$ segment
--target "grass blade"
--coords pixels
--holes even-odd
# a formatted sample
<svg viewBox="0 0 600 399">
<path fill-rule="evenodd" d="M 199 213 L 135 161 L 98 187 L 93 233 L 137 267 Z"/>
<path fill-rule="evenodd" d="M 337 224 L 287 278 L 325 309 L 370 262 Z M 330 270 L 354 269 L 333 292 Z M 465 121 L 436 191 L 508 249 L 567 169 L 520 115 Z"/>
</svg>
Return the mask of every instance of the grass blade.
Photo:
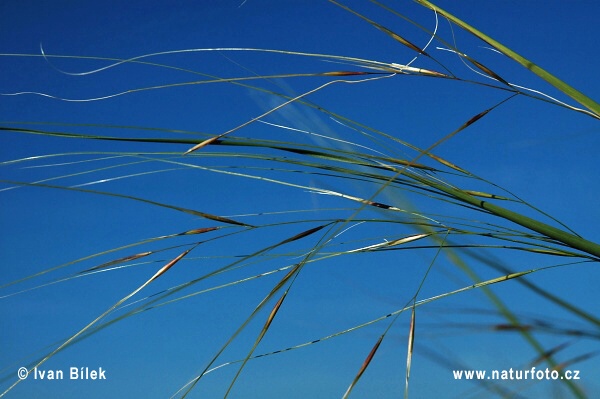
<svg viewBox="0 0 600 399">
<path fill-rule="evenodd" d="M 40 366 L 56 354 L 74 342 L 77 338 L 83 334 L 105 317 L 120 305 L 132 297 L 166 272 L 190 252 L 194 248 L 192 248 L 185 251 L 179 255 L 156 272 L 153 276 L 140 286 L 117 302 L 95 319 L 80 330 L 47 355 L 33 366 L 28 372 L 29 373 Z M 8 388 L 4 392 L 0 394 L 0 397 L 4 396 L 18 384 L 23 379 L 19 379 Z"/>
<path fill-rule="evenodd" d="M 433 10 L 434 10 L 454 23 L 482 40 L 503 54 L 514 60 L 564 93 L 594 113 L 599 120 L 600 118 L 600 104 L 590 98 L 529 60 L 498 42 L 457 17 L 426 0 L 415 0 L 416 2 Z"/>
<path fill-rule="evenodd" d="M 415 309 L 413 306 L 411 314 L 411 320 L 408 339 L 407 358 L 406 370 L 405 389 L 404 398 L 408 399 L 408 395 L 410 374 L 414 344 L 415 326 L 416 328 L 415 319 L 416 314 Z"/>
<path fill-rule="evenodd" d="M 353 389 L 360 379 L 372 360 L 380 345 L 385 335 L 381 335 L 364 361 L 362 365 L 357 374 L 350 385 L 347 389 L 342 398 L 343 399 L 347 399 Z"/>
</svg>

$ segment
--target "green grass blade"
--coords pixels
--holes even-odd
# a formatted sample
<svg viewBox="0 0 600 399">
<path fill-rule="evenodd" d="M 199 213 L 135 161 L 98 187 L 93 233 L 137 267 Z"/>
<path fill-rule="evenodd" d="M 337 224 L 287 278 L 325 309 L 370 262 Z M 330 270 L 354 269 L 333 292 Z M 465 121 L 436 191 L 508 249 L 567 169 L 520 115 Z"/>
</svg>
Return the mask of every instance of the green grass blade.
<svg viewBox="0 0 600 399">
<path fill-rule="evenodd" d="M 579 103 L 591 111 L 600 119 L 600 104 L 574 88 L 539 66 L 490 37 L 457 17 L 426 0 L 415 0 L 416 2 L 433 10 L 434 10 L 465 30 L 469 32 L 513 60 L 517 62 Z"/>
</svg>

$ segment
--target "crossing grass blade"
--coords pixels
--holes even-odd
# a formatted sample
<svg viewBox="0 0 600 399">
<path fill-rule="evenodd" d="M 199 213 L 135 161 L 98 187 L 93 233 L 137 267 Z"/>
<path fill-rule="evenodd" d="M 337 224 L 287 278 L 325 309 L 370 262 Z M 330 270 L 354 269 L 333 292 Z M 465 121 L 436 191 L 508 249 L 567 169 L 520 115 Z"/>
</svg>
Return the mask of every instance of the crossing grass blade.
<svg viewBox="0 0 600 399">
<path fill-rule="evenodd" d="M 215 221 L 238 226 L 249 227 L 253 226 L 240 222 L 224 217 L 173 205 L 166 204 L 143 198 L 111 192 L 105 192 L 74 187 L 70 187 L 46 184 L 38 183 L 32 183 L 7 180 L 0 180 L 0 183 L 5 183 L 16 186 L 22 186 L 39 187 L 56 189 L 102 195 L 136 201 L 170 209 L 200 217 Z"/>
<path fill-rule="evenodd" d="M 415 0 L 417 3 L 434 10 L 465 30 L 482 40 L 500 52 L 523 66 L 572 98 L 595 114 L 596 118 L 600 118 L 600 104 L 548 72 L 544 69 L 512 50 L 450 13 L 442 9 L 433 3 L 426 0 Z"/>
<path fill-rule="evenodd" d="M 124 59 L 43 55 L 45 62 L 57 58 L 111 61 L 109 66 L 76 75 L 90 75 L 126 64 L 201 76 L 175 83 L 125 89 L 103 97 L 61 100 L 91 102 L 177 88 L 220 84 L 233 85 L 276 100 L 273 105 L 220 134 L 138 126 L 123 126 L 95 123 L 2 122 L 0 133 L 36 139 L 86 140 L 88 144 L 111 142 L 116 146 L 156 145 L 161 151 L 109 151 L 36 154 L 0 162 L 2 169 L 22 166 L 45 174 L 38 180 L 1 179 L 1 193 L 16 192 L 17 187 L 118 198 L 178 212 L 210 223 L 145 240 L 136 241 L 45 269 L 2 285 L 1 289 L 32 280 L 38 285 L 0 297 L 1 299 L 48 285 L 127 267 L 135 260 L 148 264 L 152 255 L 182 247 L 189 248 L 158 270 L 152 277 L 85 327 L 58 344 L 58 348 L 37 362 L 38 366 L 58 352 L 129 317 L 220 290 L 239 287 L 263 277 L 287 273 L 270 287 L 222 347 L 216 349 L 203 371 L 175 394 L 188 395 L 205 375 L 227 365 L 239 364 L 238 372 L 228 381 L 227 398 L 249 361 L 322 343 L 412 310 L 408 338 L 404 397 L 408 397 L 412 364 L 419 360 L 414 351 L 416 308 L 469 292 L 481 290 L 503 320 L 485 326 L 496 334 L 515 333 L 537 353 L 534 364 L 545 363 L 556 371 L 594 357 L 597 352 L 587 351 L 560 362 L 564 344 L 547 348 L 536 334 L 547 331 L 568 336 L 570 331 L 524 320 L 489 287 L 514 281 L 525 290 L 577 319 L 593 332 L 573 330 L 590 339 L 597 339 L 598 317 L 588 310 L 537 283 L 535 278 L 544 271 L 568 267 L 553 259 L 568 259 L 571 266 L 600 262 L 600 246 L 514 194 L 473 174 L 453 159 L 443 158 L 437 153 L 446 142 L 496 116 L 496 109 L 517 98 L 572 107 L 527 92 L 503 79 L 504 72 L 472 58 L 452 46 L 446 46 L 468 64 L 498 82 L 484 83 L 462 79 L 399 31 L 332 0 L 334 4 L 356 16 L 429 63 L 436 62 L 444 73 L 421 67 L 344 55 L 252 48 L 221 48 L 169 51 Z M 255 354 L 260 344 L 273 333 L 272 324 L 293 295 L 287 296 L 295 278 L 306 265 L 323 271 L 328 261 L 339 258 L 352 262 L 379 257 L 434 251 L 445 256 L 468 282 L 418 301 L 416 293 L 408 306 L 338 329 L 328 335 L 267 353 Z M 389 134 L 311 101 L 325 95 L 330 85 L 356 86 L 368 90 L 371 83 L 409 78 L 456 84 L 467 84 L 499 94 L 502 99 L 468 112 L 441 137 L 434 137 L 422 148 L 402 140 L 399 130 Z M 144 197 L 83 188 L 88 185 L 159 175 L 164 169 L 174 173 L 212 173 L 224 179 L 243 179 L 244 183 L 264 184 L 350 205 L 313 208 L 314 216 L 306 217 L 309 205 L 298 209 L 255 209 L 238 216 L 223 203 L 219 215 Z M 351 65 L 353 70 L 323 70 L 322 65 L 313 73 L 282 73 L 224 78 L 150 61 L 150 57 L 209 53 L 251 53 L 255 56 L 298 57 Z M 183 282 L 125 303 L 166 272 L 201 244 L 219 244 L 229 237 L 234 241 L 222 245 L 228 252 L 211 270 L 198 272 Z M 600 106 L 593 100 L 455 16 L 426 0 L 416 0 L 536 74 L 592 112 L 588 114 L 600 119 Z M 245 356 L 214 366 L 224 351 L 271 302 L 275 302 Z M 340 130 L 341 139 L 322 130 L 269 120 L 287 107 L 312 111 Z M 510 267 L 490 259 L 489 252 L 530 255 L 546 266 Z M 279 93 L 261 86 L 262 82 L 295 78 L 312 85 L 297 95 Z M 393 321 L 384 334 L 379 337 L 344 394 L 345 399 L 364 376 Z M 83 264 L 79 271 L 41 283 L 34 279 L 76 264 Z M 83 155 L 93 157 L 87 161 L 112 162 L 107 166 L 82 167 L 79 159 L 70 158 Z M 561 381 L 575 397 L 584 397 L 584 391 L 573 381 Z M 251 136 L 261 129 L 277 129 L 277 139 Z M 191 244 L 185 240 L 226 228 L 225 232 Z M 35 95 L 61 99 L 52 93 L 9 93 L 11 97 Z M 444 42 L 442 37 L 407 19 L 433 39 Z M 53 174 L 53 167 L 69 165 L 75 170 Z M 479 265 L 493 270 L 497 277 L 482 276 Z M 87 179 L 72 187 L 62 183 L 70 178 Z M 253 245 L 247 252 L 236 252 L 239 243 Z M 93 173 L 104 174 L 111 170 L 119 174 L 88 179 Z M 277 230 L 266 244 L 262 233 Z M 371 1 L 380 8 L 402 15 L 376 1 Z M 243 196 L 255 195 L 253 190 L 242 190 Z M 140 245 L 134 252 L 114 254 Z M 160 244 L 166 240 L 183 240 L 173 244 Z M 128 172 L 135 167 L 149 167 L 141 171 Z M 392 101 L 381 97 L 385 107 Z M 367 225 L 373 232 L 362 234 Z M 567 204 L 570 193 L 562 193 Z M 117 310 L 123 313 L 107 319 Z"/>
<path fill-rule="evenodd" d="M 39 361 L 27 371 L 30 373 L 35 369 L 43 364 L 59 352 L 68 346 L 79 337 L 108 315 L 120 305 L 138 293 L 155 280 L 161 276 L 188 254 L 193 248 L 191 248 L 183 252 L 160 269 L 150 278 L 136 289 L 118 301 L 104 312 L 80 330 L 65 341 L 59 346 Z M 1 393 L 0 397 L 5 395 L 15 387 L 18 383 L 23 381 L 23 379 L 18 379 L 18 380 Z"/>
<path fill-rule="evenodd" d="M 418 53 L 429 57 L 429 55 L 422 49 L 403 37 L 382 25 L 353 10 L 350 8 L 338 2 L 333 0 L 328 0 L 332 3 L 335 4 L 344 9 L 361 18 L 373 26 L 405 46 Z"/>
<path fill-rule="evenodd" d="M 240 375 L 244 367 L 255 351 L 267 332 L 276 315 L 284 301 L 288 293 L 287 289 L 279 299 L 271 311 L 264 325 L 254 343 L 252 347 L 240 366 L 236 374 L 233 378 L 225 394 L 224 398 L 227 398 L 233 387 L 236 381 Z"/>
<path fill-rule="evenodd" d="M 298 272 L 302 266 L 302 262 L 293 267 L 273 288 L 269 293 L 254 309 L 250 315 L 231 336 L 220 349 L 216 352 L 214 356 L 201 373 L 197 377 L 192 380 L 193 382 L 181 388 L 180 391 L 187 386 L 181 397 L 183 399 L 191 392 L 203 376 L 207 374 L 211 367 L 223 352 L 246 327 L 250 322 L 275 294 L 281 290 Z M 270 314 L 253 347 L 232 381 L 227 391 L 226 396 L 231 389 L 243 367 L 252 354 L 254 350 L 263 337 L 284 300 L 286 294 L 284 293 Z"/>
</svg>

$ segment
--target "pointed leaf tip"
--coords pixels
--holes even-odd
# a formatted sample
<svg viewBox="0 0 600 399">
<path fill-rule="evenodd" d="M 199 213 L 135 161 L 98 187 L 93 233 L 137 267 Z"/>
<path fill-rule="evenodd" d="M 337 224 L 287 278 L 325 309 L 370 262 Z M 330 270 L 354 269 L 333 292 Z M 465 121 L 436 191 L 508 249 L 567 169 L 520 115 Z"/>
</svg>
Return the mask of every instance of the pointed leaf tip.
<svg viewBox="0 0 600 399">
<path fill-rule="evenodd" d="M 183 155 L 188 155 L 188 154 L 198 150 L 213 143 L 218 140 L 221 136 L 216 136 L 211 138 L 210 138 L 202 142 L 187 150 Z"/>
<path fill-rule="evenodd" d="M 154 276 L 150 278 L 146 284 L 147 284 L 155 280 L 162 275 L 178 262 L 180 260 L 188 254 L 192 249 L 188 249 L 179 255 L 159 270 Z"/>
<path fill-rule="evenodd" d="M 349 395 L 354 387 L 357 383 L 369 365 L 378 349 L 385 335 L 381 335 L 376 343 L 364 361 L 359 371 L 350 385 L 347 389 L 342 399 L 346 399 Z"/>
<path fill-rule="evenodd" d="M 209 227 L 207 228 L 201 228 L 189 230 L 182 233 L 179 234 L 181 235 L 190 235 L 201 234 L 213 231 L 219 229 L 219 227 Z"/>
<path fill-rule="evenodd" d="M 406 373 L 405 390 L 405 399 L 409 398 L 408 397 L 408 391 L 412 359 L 414 344 L 414 339 L 416 322 L 415 315 L 415 307 L 413 306 L 412 310 L 410 327 L 408 340 L 407 357 Z"/>
</svg>

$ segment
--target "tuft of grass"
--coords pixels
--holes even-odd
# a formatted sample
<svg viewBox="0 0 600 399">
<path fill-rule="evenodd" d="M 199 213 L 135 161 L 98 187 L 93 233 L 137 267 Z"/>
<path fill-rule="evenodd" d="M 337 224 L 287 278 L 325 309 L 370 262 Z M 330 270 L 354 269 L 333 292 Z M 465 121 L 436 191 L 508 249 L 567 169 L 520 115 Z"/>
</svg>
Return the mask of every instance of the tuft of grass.
<svg viewBox="0 0 600 399">
<path fill-rule="evenodd" d="M 573 106 L 536 90 L 511 83 L 500 70 L 468 55 L 437 29 L 429 30 L 404 13 L 372 0 L 374 11 L 407 21 L 431 38 L 421 47 L 407 35 L 337 1 L 329 1 L 413 53 L 414 60 L 406 64 L 345 55 L 258 48 L 215 48 L 160 52 L 127 59 L 40 54 L 48 62 L 58 59 L 103 61 L 111 64 L 78 75 L 91 75 L 126 65 L 193 75 L 193 80 L 133 88 L 94 98 L 67 98 L 44 92 L 3 93 L 10 98 L 38 95 L 50 101 L 91 104 L 187 87 L 232 86 L 265 96 L 277 104 L 218 133 L 194 132 L 177 128 L 119 125 L 94 121 L 86 122 L 3 121 L 0 131 L 32 142 L 30 155 L 0 161 L 3 175 L 0 195 L 22 192 L 78 196 L 145 206 L 183 220 L 177 229 L 109 247 L 97 243 L 93 252 L 52 266 L 41 267 L 0 284 L 0 299 L 7 300 L 108 275 L 115 280 L 129 272 L 141 274 L 155 263 L 165 264 L 141 285 L 127 279 L 129 293 L 71 334 L 28 356 L 29 371 L 73 347 L 146 314 L 160 318 L 160 309 L 178 309 L 182 303 L 209 304 L 220 318 L 233 317 L 226 301 L 243 295 L 242 313 L 222 343 L 211 344 L 212 354 L 197 358 L 185 385 L 169 381 L 174 397 L 191 397 L 213 375 L 224 372 L 223 397 L 242 389 L 249 365 L 270 360 L 366 334 L 371 349 L 355 374 L 348 374 L 339 395 L 346 399 L 369 378 L 382 385 L 376 374 L 384 346 L 397 348 L 398 335 L 407 336 L 406 355 L 390 364 L 404 369 L 404 397 L 421 396 L 414 384 L 419 363 L 429 357 L 448 374 L 447 386 L 453 383 L 445 353 L 426 337 L 431 330 L 420 315 L 417 335 L 416 314 L 461 297 L 487 299 L 485 310 L 497 319 L 468 325 L 491 331 L 495 340 L 512 332 L 533 353 L 515 358 L 516 365 L 543 366 L 564 373 L 567 368 L 597 357 L 597 351 L 570 352 L 573 336 L 597 343 L 600 321 L 587 304 L 573 303 L 566 292 L 549 291 L 542 284 L 546 274 L 569 275 L 600 260 L 600 245 L 525 200 L 461 165 L 464 160 L 442 156 L 442 148 L 519 100 L 599 120 L 600 106 L 592 99 L 454 15 L 425 0 L 414 0 L 465 33 L 486 43 L 574 100 Z M 471 87 L 492 94 L 490 103 L 446 123 L 446 130 L 421 147 L 337 111 L 335 96 L 329 108 L 316 102 L 330 90 L 341 86 L 359 90 L 402 78 Z M 335 303 L 336 285 L 328 271 L 342 264 L 340 280 L 353 273 L 369 282 L 381 263 L 395 266 L 384 278 L 401 286 L 392 308 L 349 309 L 347 325 L 332 322 L 301 335 L 288 314 L 310 302 L 314 287 L 325 283 L 317 309 Z M 293 70 L 275 74 L 223 77 L 151 60 L 156 56 L 199 55 L 216 52 L 319 60 L 311 73 Z M 531 318 L 516 306 L 509 287 L 522 287 L 514 291 L 554 307 Z M 311 128 L 296 120 L 281 122 L 277 117 L 299 109 L 328 121 L 327 129 Z M 477 390 L 508 398 L 528 389 L 527 384 L 512 387 L 475 380 Z M 300 79 L 311 86 L 296 96 L 270 83 Z M 36 140 L 55 140 L 66 148 L 56 153 L 34 153 Z M 11 365 L 3 365 L 1 381 L 9 383 L 0 396 L 8 395 L 21 381 L 13 378 Z M 458 65 L 426 48 L 436 40 L 461 60 Z M 179 262 L 188 266 L 171 271 L 179 277 L 152 292 L 153 283 Z M 558 383 L 574 397 L 583 398 L 587 393 L 577 381 L 562 379 Z M 137 193 L 122 181 L 144 181 L 166 189 Z M 558 309 L 580 325 L 566 329 L 553 320 Z M 67 141 L 84 145 L 86 149 L 69 151 Z M 546 343 L 544 334 L 558 336 L 565 341 Z M 388 284 L 369 285 L 371 297 Z M 441 322 L 442 334 L 448 334 L 454 323 Z M 208 301 L 209 296 L 223 293 L 223 303 Z M 460 69 L 465 60 L 478 74 Z M 372 339 L 370 329 L 386 324 Z M 202 188 L 201 195 L 191 196 L 191 188 Z M 3 56 L 32 58 L 37 55 L 13 54 Z M 308 315 L 319 321 L 319 311 L 311 310 Z M 225 190 L 226 183 L 235 189 L 233 196 Z M 458 352 L 452 366 L 463 363 Z M 570 193 L 560 193 L 568 204 Z M 421 269 L 400 269 L 415 264 Z M 513 256 L 529 261 L 512 262 Z M 115 216 L 114 223 L 128 224 Z M 343 366 L 351 356 L 338 361 Z"/>
</svg>

